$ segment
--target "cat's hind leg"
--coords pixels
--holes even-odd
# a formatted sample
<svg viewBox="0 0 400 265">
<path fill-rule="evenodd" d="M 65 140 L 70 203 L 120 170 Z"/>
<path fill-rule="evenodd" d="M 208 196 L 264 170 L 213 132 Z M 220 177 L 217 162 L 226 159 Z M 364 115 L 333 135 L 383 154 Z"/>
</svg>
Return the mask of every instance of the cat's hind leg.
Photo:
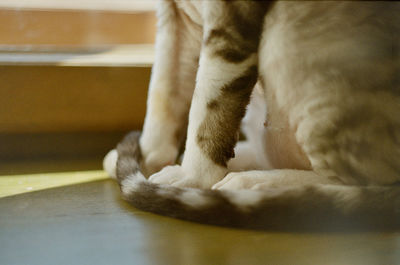
<svg viewBox="0 0 400 265">
<path fill-rule="evenodd" d="M 298 186 L 320 184 L 343 184 L 332 172 L 318 173 L 313 171 L 285 169 L 277 169 L 275 170 L 267 170 L 235 172 L 230 173 L 223 179 L 219 182 L 213 185 L 212 189 L 218 189 L 239 190 L 243 189 L 264 190 L 276 188 L 281 188 L 291 186 Z"/>
</svg>

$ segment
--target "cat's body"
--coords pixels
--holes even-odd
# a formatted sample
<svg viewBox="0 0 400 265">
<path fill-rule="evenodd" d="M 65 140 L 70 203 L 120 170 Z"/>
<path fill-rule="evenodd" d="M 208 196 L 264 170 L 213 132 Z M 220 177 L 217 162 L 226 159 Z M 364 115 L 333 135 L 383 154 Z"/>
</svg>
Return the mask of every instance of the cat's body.
<svg viewBox="0 0 400 265">
<path fill-rule="evenodd" d="M 130 136 L 119 145 L 117 156 L 115 150 L 106 160 L 106 168 L 112 174 L 118 156 L 117 173 L 124 195 L 138 207 L 171 216 L 208 223 L 252 227 L 284 227 L 296 217 L 302 224 L 344 219 L 352 223 L 364 221 L 369 225 L 400 226 L 400 189 L 397 185 L 400 181 L 400 87 L 399 83 L 400 63 L 399 59 L 400 3 L 361 2 L 251 1 L 161 1 L 158 12 L 159 20 L 156 48 L 156 59 L 151 80 L 147 114 L 140 142 L 142 172 L 151 176 L 148 182 L 138 170 L 139 149 L 137 136 Z M 252 93 L 253 99 L 244 123 L 247 141 L 238 143 L 234 153 L 239 127 Z M 187 133 L 186 146 L 182 165 L 164 167 L 174 163 Z M 260 89 L 253 89 L 258 78 Z M 318 218 L 310 222 L 311 215 Z"/>
</svg>

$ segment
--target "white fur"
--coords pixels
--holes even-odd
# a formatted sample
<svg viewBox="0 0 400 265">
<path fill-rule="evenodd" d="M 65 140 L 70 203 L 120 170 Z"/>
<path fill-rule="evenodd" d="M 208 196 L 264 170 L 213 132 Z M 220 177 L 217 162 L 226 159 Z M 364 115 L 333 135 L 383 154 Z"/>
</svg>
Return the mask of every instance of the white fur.
<svg viewBox="0 0 400 265">
<path fill-rule="evenodd" d="M 115 179 L 116 177 L 116 164 L 118 159 L 118 155 L 117 150 L 113 149 L 114 150 L 109 151 L 103 160 L 103 169 L 107 172 L 110 177 Z"/>
<path fill-rule="evenodd" d="M 287 169 L 275 170 L 258 170 L 239 172 L 233 172 L 228 174 L 224 179 L 212 186 L 213 189 L 230 190 L 240 190 L 244 189 L 263 190 L 267 190 L 292 186 L 297 186 L 312 185 L 317 183 L 322 184 L 340 184 L 339 180 L 327 174 L 318 174 L 313 171 L 295 170 Z"/>
<path fill-rule="evenodd" d="M 212 201 L 212 200 L 202 195 L 201 190 L 190 189 L 186 190 L 180 195 L 178 199 L 183 203 L 192 207 L 197 208 L 201 208 L 206 206 L 213 202 Z"/>
<path fill-rule="evenodd" d="M 161 189 L 156 189 L 156 191 L 157 195 L 167 198 L 175 198 L 176 196 L 176 191 L 171 189 L 163 188 L 159 188 Z"/>
<path fill-rule="evenodd" d="M 231 193 L 227 191 L 225 191 L 224 195 L 235 205 L 239 207 L 242 210 L 247 211 L 245 210 L 250 210 L 249 207 L 256 205 L 264 198 L 265 198 L 265 193 L 251 190 L 241 190 L 234 193 Z"/>
</svg>

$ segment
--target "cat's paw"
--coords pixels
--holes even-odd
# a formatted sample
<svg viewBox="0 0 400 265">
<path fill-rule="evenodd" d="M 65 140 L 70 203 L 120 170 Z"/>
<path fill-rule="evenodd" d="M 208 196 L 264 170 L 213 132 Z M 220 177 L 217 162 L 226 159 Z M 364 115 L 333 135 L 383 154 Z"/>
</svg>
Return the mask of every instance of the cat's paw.
<svg viewBox="0 0 400 265">
<path fill-rule="evenodd" d="M 264 189 L 265 188 L 264 186 L 270 184 L 266 182 L 265 178 L 261 178 L 252 174 L 252 171 L 245 171 L 243 172 L 232 172 L 228 174 L 220 181 L 211 187 L 213 188 L 211 189 L 220 189 L 233 190 L 252 189 L 256 190 L 261 189 L 260 186 L 261 184 Z"/>
<path fill-rule="evenodd" d="M 175 165 L 173 166 L 167 166 L 165 167 L 160 171 L 154 174 L 149 177 L 149 181 L 154 183 L 171 185 L 179 181 L 184 178 L 184 173 L 180 165 Z"/>
<path fill-rule="evenodd" d="M 210 188 L 215 182 L 206 181 L 209 179 L 207 178 L 203 178 L 197 175 L 193 172 L 186 172 L 180 165 L 168 166 L 164 168 L 160 171 L 150 176 L 149 181 L 154 183 L 171 185 L 174 186 L 179 187 L 202 188 Z"/>
</svg>

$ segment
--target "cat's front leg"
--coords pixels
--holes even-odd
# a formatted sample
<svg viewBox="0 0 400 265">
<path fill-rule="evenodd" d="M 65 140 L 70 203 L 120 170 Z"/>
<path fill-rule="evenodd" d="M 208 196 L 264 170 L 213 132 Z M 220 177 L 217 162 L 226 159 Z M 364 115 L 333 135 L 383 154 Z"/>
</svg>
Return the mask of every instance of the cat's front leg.
<svg viewBox="0 0 400 265">
<path fill-rule="evenodd" d="M 189 119 L 188 136 L 182 166 L 167 167 L 149 178 L 152 182 L 183 186 L 208 188 L 223 178 L 227 172 L 227 163 L 234 155 L 234 147 L 237 141 L 241 118 L 244 116 L 246 107 L 253 87 L 257 77 L 257 72 L 254 65 L 255 59 L 250 58 L 244 62 L 233 67 L 222 59 L 216 58 L 212 59 L 207 55 L 201 58 L 200 66 L 199 79 L 193 96 Z M 226 76 L 227 68 L 240 68 L 237 73 L 231 72 L 232 76 Z M 215 74 L 219 78 L 212 81 Z"/>
<path fill-rule="evenodd" d="M 227 3 L 207 1 L 209 15 L 206 20 L 203 43 L 196 85 L 192 100 L 189 117 L 189 122 L 185 153 L 183 159 L 182 166 L 167 167 L 150 177 L 150 181 L 178 186 L 208 188 L 223 178 L 227 172 L 227 163 L 234 155 L 234 147 L 237 141 L 239 128 L 253 88 L 257 79 L 257 53 L 260 29 L 250 28 L 251 33 L 243 31 L 242 26 L 246 25 L 250 27 L 254 24 L 259 25 L 261 21 L 255 21 L 256 13 L 251 19 L 247 16 L 233 18 L 243 20 L 239 22 L 235 21 L 225 13 L 234 10 L 221 7 Z"/>
<path fill-rule="evenodd" d="M 200 51 L 202 32 L 201 28 L 192 21 L 179 10 L 173 1 L 160 1 L 158 9 L 158 28 L 156 42 L 156 54 L 155 63 L 153 67 L 149 90 L 146 115 L 142 135 L 140 139 L 140 145 L 143 157 L 142 168 L 143 172 L 147 175 L 153 174 L 165 166 L 174 164 L 180 148 L 185 138 L 190 102 L 195 85 L 195 78 L 198 66 L 198 60 Z"/>
</svg>

